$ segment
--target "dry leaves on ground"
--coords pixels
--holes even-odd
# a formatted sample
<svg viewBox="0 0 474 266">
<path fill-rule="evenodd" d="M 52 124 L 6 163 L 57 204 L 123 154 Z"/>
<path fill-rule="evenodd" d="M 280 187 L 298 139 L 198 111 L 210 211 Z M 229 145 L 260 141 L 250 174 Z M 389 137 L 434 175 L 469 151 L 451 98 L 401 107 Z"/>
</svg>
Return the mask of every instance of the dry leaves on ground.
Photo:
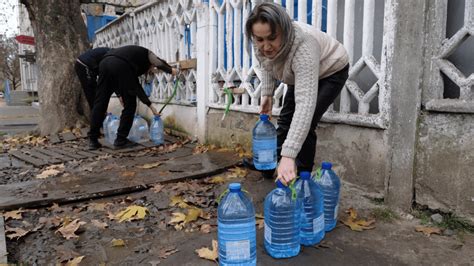
<svg viewBox="0 0 474 266">
<path fill-rule="evenodd" d="M 87 205 L 87 210 L 92 211 L 106 211 L 107 208 L 111 205 L 113 204 L 109 203 L 96 203 L 92 202 Z"/>
<path fill-rule="evenodd" d="M 59 164 L 57 165 L 52 165 L 45 168 L 46 169 L 39 174 L 35 177 L 39 179 L 44 179 L 50 177 L 56 176 L 61 173 L 64 172 L 64 164 Z"/>
<path fill-rule="evenodd" d="M 374 229 L 375 227 L 374 222 L 375 224 L 375 219 L 367 220 L 361 219 L 357 219 L 357 213 L 355 209 L 351 208 L 350 208 L 345 212 L 350 214 L 349 215 L 345 220 L 342 220 L 342 223 L 349 227 L 350 227 L 351 230 L 360 232 L 364 230 Z"/>
<path fill-rule="evenodd" d="M 211 184 L 221 184 L 226 182 L 225 178 L 224 177 L 219 175 L 220 176 L 215 176 L 209 179 L 207 182 Z"/>
<path fill-rule="evenodd" d="M 134 177 L 136 174 L 136 172 L 132 171 L 125 171 L 121 173 L 121 176 L 124 177 Z"/>
<path fill-rule="evenodd" d="M 239 167 L 236 167 L 229 169 L 230 173 L 227 177 L 230 178 L 245 178 L 247 176 L 248 172 L 246 169 Z"/>
<path fill-rule="evenodd" d="M 7 226 L 5 226 L 5 230 L 6 236 L 7 237 L 10 239 L 14 239 L 15 237 L 18 241 L 19 238 L 24 236 L 30 232 L 30 231 L 20 228 L 15 228 Z"/>
<path fill-rule="evenodd" d="M 125 246 L 125 241 L 121 239 L 113 239 L 111 242 L 112 247 L 121 247 Z"/>
<path fill-rule="evenodd" d="M 6 212 L 2 214 L 5 219 L 5 221 L 9 219 L 19 220 L 23 218 L 21 214 L 28 211 L 24 210 L 18 209 L 20 210 L 17 210 Z"/>
<path fill-rule="evenodd" d="M 153 192 L 158 193 L 164 188 L 164 185 L 159 184 L 155 184 L 151 189 Z"/>
<path fill-rule="evenodd" d="M 102 222 L 98 220 L 95 219 L 90 222 L 95 226 L 100 229 L 104 229 L 108 227 L 108 224 L 104 222 Z"/>
<path fill-rule="evenodd" d="M 176 205 L 181 208 L 186 208 L 190 206 L 184 201 L 184 199 L 180 196 L 174 195 L 176 196 L 172 196 L 170 199 L 171 202 L 170 202 L 169 206 L 172 207 Z"/>
<path fill-rule="evenodd" d="M 136 220 L 143 219 L 149 211 L 146 207 L 142 207 L 137 205 L 132 205 L 121 211 L 114 216 L 118 219 L 119 219 L 119 222 Z"/>
<path fill-rule="evenodd" d="M 212 242 L 212 250 L 206 247 L 204 247 L 200 249 L 196 249 L 195 251 L 198 255 L 201 258 L 217 262 L 216 261 L 218 257 L 218 243 L 217 241 L 213 239 Z"/>
<path fill-rule="evenodd" d="M 200 228 L 200 230 L 201 232 L 206 234 L 209 233 L 210 233 L 211 229 L 211 225 L 207 224 L 202 224 Z"/>
<path fill-rule="evenodd" d="M 80 257 L 75 257 L 75 258 L 69 261 L 64 265 L 68 266 L 78 266 L 81 262 L 85 256 L 78 256 Z"/>
<path fill-rule="evenodd" d="M 63 224 L 64 225 L 55 232 L 59 232 L 64 238 L 69 239 L 74 238 L 78 238 L 79 236 L 74 233 L 79 229 L 79 228 L 82 224 L 83 225 L 87 223 L 83 221 L 80 221 L 80 219 L 75 219 L 75 220 L 67 224 L 63 223 Z"/>
<path fill-rule="evenodd" d="M 262 215 L 258 213 L 255 215 L 256 219 L 256 223 L 257 229 L 261 229 L 264 228 L 264 219 L 263 215 Z"/>
<path fill-rule="evenodd" d="M 158 257 L 162 259 L 166 259 L 169 256 L 179 251 L 175 246 L 171 246 L 173 247 L 162 248 L 159 252 Z"/>
<path fill-rule="evenodd" d="M 145 169 L 151 169 L 157 167 L 162 164 L 161 162 L 158 162 L 154 163 L 150 163 L 139 166 L 137 166 L 138 168 Z"/>
<path fill-rule="evenodd" d="M 422 226 L 419 226 L 415 227 L 416 232 L 421 232 L 425 235 L 429 237 L 432 235 L 430 234 L 436 234 L 441 235 L 441 229 L 436 227 L 428 227 Z"/>
</svg>

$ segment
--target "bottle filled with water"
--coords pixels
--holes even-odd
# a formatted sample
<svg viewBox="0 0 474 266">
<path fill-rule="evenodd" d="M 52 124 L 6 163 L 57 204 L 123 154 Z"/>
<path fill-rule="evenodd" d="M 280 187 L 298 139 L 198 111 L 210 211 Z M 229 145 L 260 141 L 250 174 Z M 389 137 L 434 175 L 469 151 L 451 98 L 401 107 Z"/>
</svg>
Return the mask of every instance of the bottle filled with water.
<svg viewBox="0 0 474 266">
<path fill-rule="evenodd" d="M 287 258 L 295 256 L 300 252 L 300 221 L 301 203 L 297 197 L 292 195 L 292 191 L 278 180 L 277 183 L 277 188 L 272 191 L 266 196 L 264 204 L 264 246 L 267 253 L 274 258 Z"/>
<path fill-rule="evenodd" d="M 112 115 L 106 127 L 106 130 L 104 131 L 107 131 L 106 140 L 108 143 L 113 144 L 117 136 L 117 132 L 120 124 L 120 120 L 118 116 Z"/>
<path fill-rule="evenodd" d="M 218 239 L 219 261 L 220 265 L 256 265 L 256 238 L 255 211 L 252 203 L 249 197 L 241 189 L 241 183 L 231 183 L 229 186 L 229 192 L 222 199 L 219 204 L 218 211 Z"/>
<path fill-rule="evenodd" d="M 139 115 L 135 115 L 133 122 L 132 127 L 129 134 L 129 138 L 130 140 L 138 143 L 148 141 L 149 139 L 149 133 L 148 124 L 146 120 Z"/>
<path fill-rule="evenodd" d="M 327 232 L 332 230 L 336 227 L 339 205 L 340 183 L 340 179 L 332 169 L 332 164 L 329 162 L 323 162 L 322 167 L 321 174 L 314 177 L 314 180 L 318 183 L 323 192 L 324 202 L 325 231 Z"/>
<path fill-rule="evenodd" d="M 268 170 L 275 169 L 277 164 L 277 136 L 275 127 L 269 120 L 269 116 L 265 114 L 260 114 L 260 120 L 256 124 L 253 130 L 253 141 L 252 146 L 253 156 L 253 160 L 255 168 L 259 170 Z"/>
<path fill-rule="evenodd" d="M 300 244 L 307 246 L 312 246 L 320 242 L 325 236 L 324 222 L 323 201 L 324 201 L 322 191 L 319 185 L 312 180 L 310 172 L 300 172 L 300 179 L 296 180 L 295 186 L 296 192 L 298 197 L 302 203 L 302 209 L 300 223 Z"/>
<path fill-rule="evenodd" d="M 160 145 L 164 143 L 164 134 L 163 129 L 164 131 L 163 123 L 160 116 L 159 115 L 155 115 L 154 118 L 150 127 L 150 138 L 155 144 Z"/>
<path fill-rule="evenodd" d="M 108 130 L 108 125 L 112 117 L 112 113 L 110 112 L 109 111 L 106 115 L 105 120 L 104 118 L 102 129 L 103 129 L 104 137 L 107 141 L 109 133 Z"/>
</svg>

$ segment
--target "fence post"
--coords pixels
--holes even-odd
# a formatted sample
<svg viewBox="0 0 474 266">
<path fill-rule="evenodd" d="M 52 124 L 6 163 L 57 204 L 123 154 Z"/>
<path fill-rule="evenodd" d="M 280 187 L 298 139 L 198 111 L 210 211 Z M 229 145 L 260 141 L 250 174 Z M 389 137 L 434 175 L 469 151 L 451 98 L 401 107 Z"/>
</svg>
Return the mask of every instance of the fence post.
<svg viewBox="0 0 474 266">
<path fill-rule="evenodd" d="M 209 75 L 210 46 L 208 42 L 209 40 L 210 29 L 209 16 L 209 3 L 202 2 L 196 5 L 197 19 L 197 39 L 196 37 L 197 45 L 197 67 L 196 88 L 197 110 L 197 130 L 198 138 L 201 142 L 205 142 L 207 138 L 207 105 L 209 97 L 209 88 L 210 84 Z"/>
<path fill-rule="evenodd" d="M 411 208 L 414 194 L 414 179 L 417 125 L 420 113 L 423 66 L 424 33 L 425 15 L 425 1 L 386 0 L 385 5 L 384 34 L 384 59 L 381 67 L 385 74 L 382 81 L 387 87 L 388 101 L 384 104 L 389 104 L 388 113 L 390 117 L 386 140 L 389 148 L 385 184 L 388 205 L 407 211 Z"/>
</svg>

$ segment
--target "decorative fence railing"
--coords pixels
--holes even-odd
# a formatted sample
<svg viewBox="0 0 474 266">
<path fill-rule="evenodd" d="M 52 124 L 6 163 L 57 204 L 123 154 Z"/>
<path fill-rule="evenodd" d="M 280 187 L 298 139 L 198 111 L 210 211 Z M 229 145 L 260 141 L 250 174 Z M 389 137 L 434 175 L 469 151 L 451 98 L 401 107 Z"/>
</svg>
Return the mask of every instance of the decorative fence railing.
<svg viewBox="0 0 474 266">
<path fill-rule="evenodd" d="M 132 43 L 147 47 L 168 61 L 173 62 L 185 59 L 195 58 L 199 61 L 205 60 L 207 68 L 184 71 L 180 76 L 181 83 L 173 103 L 189 105 L 202 97 L 196 97 L 197 91 L 206 95 L 204 100 L 209 108 L 224 109 L 228 100 L 223 91 L 224 87 L 232 88 L 231 110 L 252 113 L 258 112 L 260 93 L 260 72 L 250 43 L 244 34 L 244 26 L 248 15 L 255 4 L 263 1 L 251 0 L 187 0 L 181 1 L 163 0 L 143 6 L 132 13 L 126 14 L 97 32 L 96 46 L 109 46 L 114 47 Z M 389 55 L 393 53 L 393 34 L 385 34 L 392 31 L 396 22 L 394 0 L 366 0 L 362 1 L 350 0 L 341 1 L 329 0 L 286 0 L 277 2 L 283 6 L 294 19 L 311 24 L 342 42 L 349 54 L 351 67 L 348 80 L 339 98 L 323 117 L 323 121 L 385 129 L 388 125 L 390 109 L 390 93 L 389 82 L 392 63 Z M 432 30 L 427 34 L 429 41 L 436 41 L 438 45 L 430 48 L 432 57 L 428 63 L 446 75 L 461 88 L 460 96 L 453 105 L 471 105 L 472 95 L 474 75 L 464 76 L 447 58 L 467 37 L 473 35 L 474 15 L 474 0 L 465 0 L 464 25 L 450 40 L 444 41 L 446 25 L 447 1 L 442 0 L 429 1 L 429 5 L 434 5 L 430 20 L 435 23 L 431 28 L 440 27 L 444 30 Z M 431 69 L 425 71 L 432 88 L 423 98 L 428 108 L 440 110 L 438 102 L 442 99 L 442 80 L 437 72 Z M 162 102 L 171 95 L 173 86 L 172 77 L 166 74 L 159 74 L 153 82 L 152 101 Z M 276 88 L 274 99 L 274 113 L 278 114 L 281 108 L 286 85 L 282 83 Z M 208 53 L 198 53 L 197 43 L 203 43 L 202 37 L 208 46 Z M 197 36 L 198 24 L 208 28 L 207 35 Z M 208 16 L 197 16 L 196 11 L 201 9 L 205 5 Z M 197 82 L 198 77 L 209 77 L 209 82 L 204 83 Z M 206 88 L 195 88 L 199 83 Z"/>
<path fill-rule="evenodd" d="M 473 91 L 474 83 L 474 73 L 464 73 L 467 71 L 461 71 L 460 66 L 450 57 L 459 50 L 463 44 L 467 42 L 469 38 L 474 39 L 474 0 L 464 0 L 464 15 L 462 25 L 454 33 L 450 38 L 447 38 L 447 26 L 448 22 L 453 21 L 452 14 L 448 14 L 448 4 L 454 3 L 450 1 L 436 0 L 428 2 L 431 6 L 428 19 L 431 26 L 429 29 L 430 34 L 425 41 L 431 44 L 428 48 L 425 64 L 427 66 L 424 77 L 426 86 L 423 99 L 426 109 L 441 112 L 455 112 L 474 113 L 474 95 Z M 473 42 L 471 41 L 470 51 L 464 47 L 466 54 L 462 56 L 465 61 L 473 58 L 472 55 Z M 448 93 L 456 96 L 447 96 L 447 91 L 453 87 L 457 87 L 457 93 Z M 446 83 L 448 78 L 454 85 L 448 86 Z M 470 70 L 473 71 L 472 62 L 470 60 Z M 443 82 L 443 74 L 445 77 Z"/>
</svg>

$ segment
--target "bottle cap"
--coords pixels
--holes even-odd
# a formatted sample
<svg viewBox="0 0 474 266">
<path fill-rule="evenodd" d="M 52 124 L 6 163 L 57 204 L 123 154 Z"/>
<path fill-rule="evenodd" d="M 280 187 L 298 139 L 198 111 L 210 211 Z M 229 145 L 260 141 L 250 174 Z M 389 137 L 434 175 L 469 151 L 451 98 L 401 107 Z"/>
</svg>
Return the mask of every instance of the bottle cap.
<svg viewBox="0 0 474 266">
<path fill-rule="evenodd" d="M 332 163 L 328 162 L 322 162 L 322 169 L 330 170 L 332 167 Z"/>
<path fill-rule="evenodd" d="M 300 177 L 302 180 L 306 180 L 310 179 L 311 175 L 311 173 L 307 171 L 303 171 L 301 172 L 300 173 Z"/>
<path fill-rule="evenodd" d="M 154 120 L 160 120 L 160 115 L 155 115 L 154 118 Z"/>
<path fill-rule="evenodd" d="M 260 114 L 260 120 L 264 121 L 268 121 L 269 117 L 267 114 Z"/>
<path fill-rule="evenodd" d="M 278 179 L 276 183 L 278 188 L 287 188 L 287 186 L 286 186 L 279 180 Z"/>
<path fill-rule="evenodd" d="M 241 184 L 239 183 L 230 183 L 228 188 L 230 188 L 228 189 L 232 192 L 237 192 L 241 190 Z"/>
</svg>

